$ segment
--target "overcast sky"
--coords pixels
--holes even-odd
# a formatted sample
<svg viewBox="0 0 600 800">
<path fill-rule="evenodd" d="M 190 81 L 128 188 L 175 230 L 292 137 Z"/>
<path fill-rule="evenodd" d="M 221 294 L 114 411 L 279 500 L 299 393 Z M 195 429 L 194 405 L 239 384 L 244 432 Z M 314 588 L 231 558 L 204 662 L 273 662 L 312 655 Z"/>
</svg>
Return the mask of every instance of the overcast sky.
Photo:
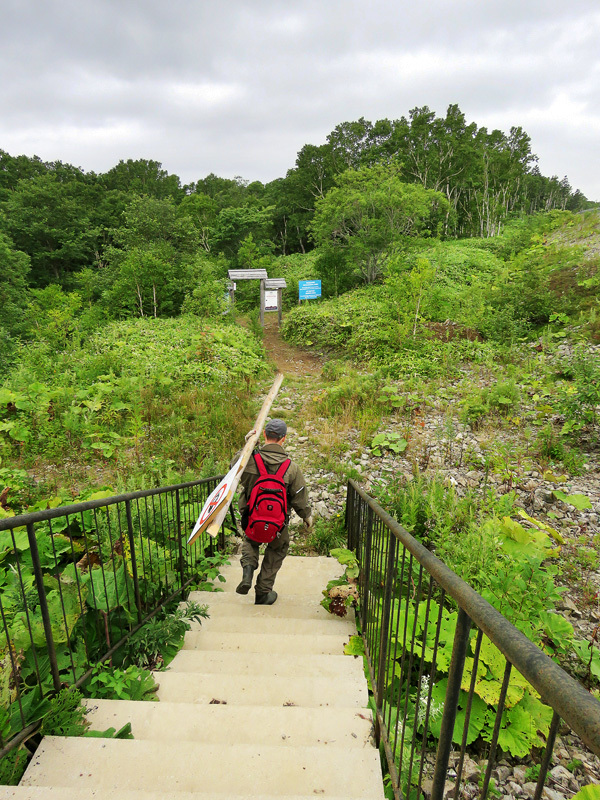
<svg viewBox="0 0 600 800">
<path fill-rule="evenodd" d="M 427 105 L 440 116 L 452 102 L 458 104 L 469 122 L 506 131 L 517 125 L 528 131 L 543 174 L 565 176 L 591 199 L 600 200 L 600 0 L 247 0 L 0 0 L 0 150 L 73 163 L 87 171 L 105 171 L 122 159 L 151 158 L 188 183 L 210 173 L 265 182 L 285 175 L 303 144 L 322 144 L 335 125 L 363 117 L 369 120 L 407 116 L 411 107 Z"/>
</svg>

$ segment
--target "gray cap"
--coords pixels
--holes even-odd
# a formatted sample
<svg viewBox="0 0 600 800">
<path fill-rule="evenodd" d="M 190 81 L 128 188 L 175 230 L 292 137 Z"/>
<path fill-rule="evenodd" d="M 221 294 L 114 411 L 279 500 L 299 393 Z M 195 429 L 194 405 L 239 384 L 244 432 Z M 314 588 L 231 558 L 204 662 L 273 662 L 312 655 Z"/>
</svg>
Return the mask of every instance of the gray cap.
<svg viewBox="0 0 600 800">
<path fill-rule="evenodd" d="M 264 431 L 268 438 L 274 438 L 278 440 L 282 439 L 287 433 L 287 425 L 282 419 L 272 419 L 266 424 Z"/>
</svg>

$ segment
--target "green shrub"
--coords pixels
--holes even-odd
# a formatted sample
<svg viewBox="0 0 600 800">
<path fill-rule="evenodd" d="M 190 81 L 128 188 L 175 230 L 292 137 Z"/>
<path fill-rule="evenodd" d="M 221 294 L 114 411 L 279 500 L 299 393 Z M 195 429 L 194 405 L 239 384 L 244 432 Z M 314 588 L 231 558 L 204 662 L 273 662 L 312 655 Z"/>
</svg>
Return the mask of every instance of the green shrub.
<svg viewBox="0 0 600 800">
<path fill-rule="evenodd" d="M 123 669 L 104 664 L 96 667 L 84 688 L 86 696 L 98 699 L 114 699 L 139 701 L 144 700 L 156 700 L 156 692 L 159 687 L 155 682 L 151 672 L 133 665 Z"/>
<path fill-rule="evenodd" d="M 315 520 L 314 527 L 306 539 L 306 546 L 311 550 L 322 556 L 328 556 L 331 550 L 345 546 L 347 539 L 343 518 L 339 515 L 329 520 L 319 517 Z"/>
<path fill-rule="evenodd" d="M 513 379 L 497 383 L 490 389 L 483 394 L 484 398 L 492 409 L 496 410 L 500 414 L 504 416 L 515 413 L 518 409 L 520 402 L 520 390 Z"/>
</svg>

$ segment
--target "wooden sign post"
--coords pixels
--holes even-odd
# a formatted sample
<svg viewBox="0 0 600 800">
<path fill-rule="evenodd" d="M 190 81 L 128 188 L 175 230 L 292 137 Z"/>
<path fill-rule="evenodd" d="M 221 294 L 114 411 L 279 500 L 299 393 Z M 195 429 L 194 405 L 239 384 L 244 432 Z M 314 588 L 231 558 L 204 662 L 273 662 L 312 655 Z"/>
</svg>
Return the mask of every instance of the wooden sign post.
<svg viewBox="0 0 600 800">
<path fill-rule="evenodd" d="M 192 544 L 205 529 L 212 537 L 216 537 L 227 513 L 242 474 L 258 441 L 272 404 L 278 392 L 284 376 L 279 372 L 263 404 L 254 426 L 255 432 L 247 441 L 238 460 L 216 488 L 208 498 L 203 508 L 188 540 L 188 545 Z"/>
</svg>

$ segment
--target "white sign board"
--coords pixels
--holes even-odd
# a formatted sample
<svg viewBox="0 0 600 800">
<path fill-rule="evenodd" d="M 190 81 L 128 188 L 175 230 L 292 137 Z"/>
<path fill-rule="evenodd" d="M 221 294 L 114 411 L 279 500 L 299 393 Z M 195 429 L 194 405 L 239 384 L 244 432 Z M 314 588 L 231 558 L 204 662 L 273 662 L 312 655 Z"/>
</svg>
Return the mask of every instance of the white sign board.
<svg viewBox="0 0 600 800">
<path fill-rule="evenodd" d="M 240 466 L 241 459 L 238 460 L 225 477 L 208 498 L 190 535 L 188 541 L 189 545 L 197 536 L 197 535 L 207 528 L 210 522 L 231 496 L 235 490 L 234 482 Z"/>
<path fill-rule="evenodd" d="M 265 290 L 265 312 L 274 312 L 278 310 L 278 290 Z"/>
</svg>

